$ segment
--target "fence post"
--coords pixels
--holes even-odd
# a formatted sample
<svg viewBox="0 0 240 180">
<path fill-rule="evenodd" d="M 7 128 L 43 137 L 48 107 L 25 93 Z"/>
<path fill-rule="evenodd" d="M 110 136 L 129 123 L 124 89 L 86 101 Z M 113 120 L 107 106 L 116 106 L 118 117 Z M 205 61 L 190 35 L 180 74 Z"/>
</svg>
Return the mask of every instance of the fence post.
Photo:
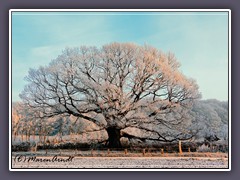
<svg viewBox="0 0 240 180">
<path fill-rule="evenodd" d="M 143 156 L 145 156 L 145 149 L 143 149 L 142 152 Z"/>
<path fill-rule="evenodd" d="M 182 153 L 181 140 L 179 140 L 179 153 L 182 154 Z"/>
<path fill-rule="evenodd" d="M 162 147 L 161 149 L 161 153 L 163 156 L 164 152 L 164 149 Z"/>
<path fill-rule="evenodd" d="M 93 158 L 93 149 L 91 149 L 91 155 Z"/>
<path fill-rule="evenodd" d="M 128 151 L 127 153 L 127 149 L 124 150 L 125 155 L 127 155 Z"/>
</svg>

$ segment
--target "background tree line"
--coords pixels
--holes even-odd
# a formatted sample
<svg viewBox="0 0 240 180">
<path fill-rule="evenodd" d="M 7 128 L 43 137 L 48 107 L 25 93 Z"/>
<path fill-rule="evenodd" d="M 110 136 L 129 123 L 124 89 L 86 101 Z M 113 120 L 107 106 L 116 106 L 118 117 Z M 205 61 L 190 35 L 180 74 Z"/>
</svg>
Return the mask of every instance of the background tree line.
<svg viewBox="0 0 240 180">
<path fill-rule="evenodd" d="M 29 141 L 31 136 L 33 141 L 35 136 L 39 136 L 39 140 L 43 142 L 47 140 L 48 136 L 54 136 L 60 139 L 65 136 L 69 137 L 68 139 L 70 142 L 74 140 L 76 136 L 83 135 L 78 138 L 80 144 L 82 140 L 85 144 L 86 142 L 91 143 L 91 140 L 95 140 L 96 143 L 106 141 L 108 137 L 106 130 L 102 129 L 92 122 L 81 120 L 77 117 L 71 116 L 60 116 L 52 118 L 40 119 L 36 119 L 32 117 L 31 113 L 27 112 L 25 108 L 23 103 L 18 103 L 13 103 L 12 128 L 12 133 L 13 141 L 17 140 L 17 136 L 22 141 Z M 225 143 L 228 139 L 228 102 L 224 102 L 213 99 L 209 100 L 204 100 L 196 101 L 193 106 L 189 111 L 189 117 L 191 120 L 192 124 L 190 124 L 188 128 L 194 133 L 192 140 L 194 142 L 203 141 L 207 138 L 217 136 L 221 140 L 225 140 Z M 133 128 L 127 128 L 122 131 L 129 135 L 129 137 L 135 137 L 135 141 L 136 140 L 140 141 L 142 137 L 147 137 L 151 135 L 139 129 L 137 130 Z M 136 143 L 133 138 L 132 143 Z"/>
</svg>

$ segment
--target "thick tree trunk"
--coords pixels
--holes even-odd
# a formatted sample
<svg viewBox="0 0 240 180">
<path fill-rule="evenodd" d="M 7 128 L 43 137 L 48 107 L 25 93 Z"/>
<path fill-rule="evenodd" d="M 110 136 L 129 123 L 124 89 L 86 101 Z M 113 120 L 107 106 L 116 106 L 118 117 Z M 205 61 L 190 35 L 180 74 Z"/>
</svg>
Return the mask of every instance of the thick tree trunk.
<svg viewBox="0 0 240 180">
<path fill-rule="evenodd" d="M 120 129 L 118 129 L 114 127 L 110 127 L 106 129 L 108 134 L 108 142 L 107 144 L 109 148 L 119 148 L 123 147 L 121 145 L 120 139 L 121 137 L 120 133 Z"/>
</svg>

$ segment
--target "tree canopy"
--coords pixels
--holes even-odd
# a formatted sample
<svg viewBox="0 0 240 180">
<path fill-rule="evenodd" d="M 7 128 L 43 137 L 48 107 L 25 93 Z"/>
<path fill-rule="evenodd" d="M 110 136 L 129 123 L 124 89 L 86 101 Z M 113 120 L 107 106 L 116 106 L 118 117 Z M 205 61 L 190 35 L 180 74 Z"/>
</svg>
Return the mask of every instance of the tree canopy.
<svg viewBox="0 0 240 180">
<path fill-rule="evenodd" d="M 171 141 L 176 138 L 180 139 L 186 137 L 187 132 L 182 122 L 188 118 L 185 110 L 189 108 L 194 100 L 200 97 L 198 90 L 198 86 L 194 80 L 183 75 L 179 69 L 180 65 L 173 53 L 165 53 L 153 47 L 147 45 L 141 46 L 130 43 L 112 43 L 100 47 L 102 48 L 82 46 L 78 48 L 67 48 L 55 59 L 47 66 L 42 66 L 36 69 L 30 69 L 26 79 L 28 83 L 25 87 L 20 96 L 25 104 L 34 111 L 38 112 L 36 118 L 47 118 L 60 115 L 72 115 L 94 123 L 108 132 L 110 147 L 120 147 L 121 145 L 119 140 L 122 135 L 119 130 L 129 127 L 133 127 L 156 134 L 154 139 L 161 141 Z M 170 130 L 175 133 L 169 134 Z"/>
</svg>

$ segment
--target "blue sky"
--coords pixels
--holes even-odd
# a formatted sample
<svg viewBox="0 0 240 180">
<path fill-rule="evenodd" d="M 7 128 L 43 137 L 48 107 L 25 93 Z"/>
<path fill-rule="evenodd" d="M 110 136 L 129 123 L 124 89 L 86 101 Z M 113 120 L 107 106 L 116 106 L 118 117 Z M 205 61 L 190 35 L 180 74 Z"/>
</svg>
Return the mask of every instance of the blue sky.
<svg viewBox="0 0 240 180">
<path fill-rule="evenodd" d="M 65 47 L 74 47 L 84 45 L 100 46 L 112 42 L 133 42 L 142 45 L 146 43 L 164 51 L 165 52 L 170 51 L 174 53 L 181 64 L 181 71 L 187 76 L 196 80 L 200 88 L 199 90 L 202 94 L 202 99 L 210 99 L 214 98 L 223 101 L 228 100 L 228 16 L 227 12 L 12 12 L 12 101 L 20 101 L 19 94 L 23 89 L 26 82 L 24 78 L 28 73 L 29 68 L 36 68 L 42 65 L 47 65 L 50 61 L 58 56 Z"/>
</svg>

